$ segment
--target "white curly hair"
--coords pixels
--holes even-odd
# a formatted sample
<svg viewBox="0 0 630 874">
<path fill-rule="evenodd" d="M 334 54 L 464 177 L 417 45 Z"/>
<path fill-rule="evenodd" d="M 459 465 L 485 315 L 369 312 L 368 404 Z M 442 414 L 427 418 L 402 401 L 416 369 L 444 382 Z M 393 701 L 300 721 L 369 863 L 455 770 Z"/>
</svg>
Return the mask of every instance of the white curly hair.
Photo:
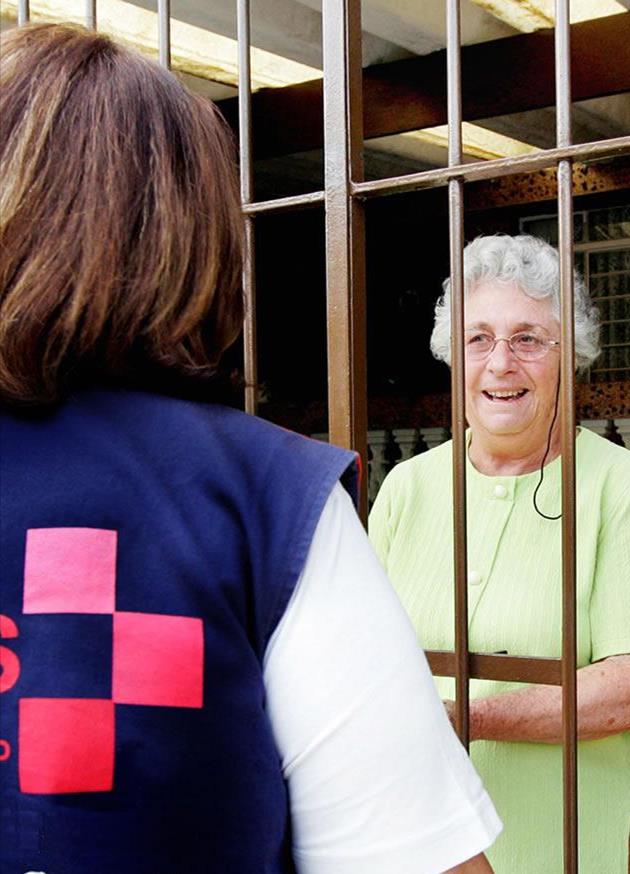
<svg viewBox="0 0 630 874">
<path fill-rule="evenodd" d="M 482 281 L 515 282 L 524 293 L 534 299 L 549 299 L 552 311 L 556 319 L 560 322 L 560 295 L 559 258 L 557 250 L 541 239 L 528 235 L 513 236 L 499 234 L 478 237 L 464 248 L 464 285 L 466 296 Z M 580 370 L 588 368 L 600 353 L 599 340 L 599 316 L 581 277 L 576 271 L 574 275 L 574 311 L 576 368 Z M 450 309 L 450 278 L 443 282 L 443 293 L 436 303 L 434 328 L 431 337 L 431 349 L 434 356 L 450 365 L 451 350 Z"/>
</svg>

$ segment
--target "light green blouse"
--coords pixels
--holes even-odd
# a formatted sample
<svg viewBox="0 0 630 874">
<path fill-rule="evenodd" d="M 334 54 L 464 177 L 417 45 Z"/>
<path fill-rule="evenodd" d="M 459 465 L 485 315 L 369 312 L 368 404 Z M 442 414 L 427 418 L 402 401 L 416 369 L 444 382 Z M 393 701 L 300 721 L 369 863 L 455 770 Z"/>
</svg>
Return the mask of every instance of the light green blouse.
<svg viewBox="0 0 630 874">
<path fill-rule="evenodd" d="M 561 522 L 543 519 L 533 509 L 532 498 L 539 472 L 518 476 L 486 476 L 467 463 L 468 510 L 469 633 L 472 652 L 551 657 L 561 656 L 562 599 L 561 560 Z M 424 645 L 428 649 L 454 649 L 451 466 L 452 443 L 447 443 L 395 467 L 383 484 L 370 517 L 370 537 Z M 580 667 L 612 655 L 630 653 L 630 452 L 582 429 L 576 441 L 577 485 L 577 545 L 578 663 Z M 471 756 L 506 826 L 488 855 L 497 874 L 562 874 L 562 749 L 556 745 L 478 741 L 471 745 Z M 600 740 L 579 743 L 579 818 L 580 874 L 627 874 L 630 831 L 630 732 Z M 544 481 L 538 495 L 538 507 L 549 516 L 560 513 L 560 458 L 546 466 Z M 524 688 L 522 684 L 472 680 L 470 696 L 476 698 Z M 441 697 L 454 698 L 454 680 L 435 678 Z"/>
</svg>

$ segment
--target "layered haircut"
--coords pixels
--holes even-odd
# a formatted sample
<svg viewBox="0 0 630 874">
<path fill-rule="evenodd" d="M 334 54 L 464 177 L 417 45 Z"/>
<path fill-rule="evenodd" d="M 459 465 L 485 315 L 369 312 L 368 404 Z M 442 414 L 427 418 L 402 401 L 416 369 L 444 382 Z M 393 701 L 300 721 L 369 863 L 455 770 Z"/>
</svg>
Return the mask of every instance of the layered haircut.
<svg viewBox="0 0 630 874">
<path fill-rule="evenodd" d="M 37 25 L 16 29 L 2 35 L 0 91 L 0 395 L 5 403 L 39 405 L 59 400 L 75 385 L 103 378 L 133 381 L 138 374 L 156 368 L 182 374 L 213 374 L 223 352 L 239 334 L 243 319 L 242 270 L 242 223 L 231 134 L 212 103 L 189 92 L 169 71 L 102 35 L 69 25 Z"/>
<path fill-rule="evenodd" d="M 467 297 L 480 282 L 515 283 L 525 294 L 534 299 L 547 299 L 555 317 L 560 323 L 560 277 L 558 251 L 543 240 L 527 235 L 513 236 L 503 235 L 479 236 L 464 248 L 464 289 Z M 575 358 L 577 369 L 583 369 L 589 366 L 599 354 L 599 323 L 598 314 L 580 275 L 575 271 L 574 283 Z M 435 306 L 435 321 L 431 339 L 431 349 L 434 356 L 450 365 L 451 352 L 450 295 L 450 279 L 446 279 L 443 285 L 443 293 Z M 497 307 L 501 307 L 500 290 L 497 290 Z"/>
</svg>

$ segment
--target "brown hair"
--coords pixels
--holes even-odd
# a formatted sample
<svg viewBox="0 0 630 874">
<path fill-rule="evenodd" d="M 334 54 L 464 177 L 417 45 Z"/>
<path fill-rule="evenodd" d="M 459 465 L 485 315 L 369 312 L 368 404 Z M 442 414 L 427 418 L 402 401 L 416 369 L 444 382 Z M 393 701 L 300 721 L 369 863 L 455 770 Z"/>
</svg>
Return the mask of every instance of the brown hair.
<svg viewBox="0 0 630 874">
<path fill-rule="evenodd" d="M 86 374 L 124 379 L 155 365 L 187 374 L 211 373 L 240 330 L 243 316 L 241 218 L 231 136 L 213 104 L 189 92 L 171 73 L 102 35 L 69 25 L 36 25 L 13 30 L 2 36 L 0 99 L 0 397 L 10 403 L 44 404 L 58 399 Z"/>
</svg>

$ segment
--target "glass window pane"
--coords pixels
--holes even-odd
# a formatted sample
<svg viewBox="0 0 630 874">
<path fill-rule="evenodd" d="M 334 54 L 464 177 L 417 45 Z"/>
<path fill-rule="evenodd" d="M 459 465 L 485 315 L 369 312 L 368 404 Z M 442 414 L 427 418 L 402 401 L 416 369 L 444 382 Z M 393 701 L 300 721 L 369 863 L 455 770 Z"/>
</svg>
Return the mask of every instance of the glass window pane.
<svg viewBox="0 0 630 874">
<path fill-rule="evenodd" d="M 588 211 L 588 241 L 600 241 L 630 238 L 630 205 L 626 205 L 607 209 Z"/>
</svg>

